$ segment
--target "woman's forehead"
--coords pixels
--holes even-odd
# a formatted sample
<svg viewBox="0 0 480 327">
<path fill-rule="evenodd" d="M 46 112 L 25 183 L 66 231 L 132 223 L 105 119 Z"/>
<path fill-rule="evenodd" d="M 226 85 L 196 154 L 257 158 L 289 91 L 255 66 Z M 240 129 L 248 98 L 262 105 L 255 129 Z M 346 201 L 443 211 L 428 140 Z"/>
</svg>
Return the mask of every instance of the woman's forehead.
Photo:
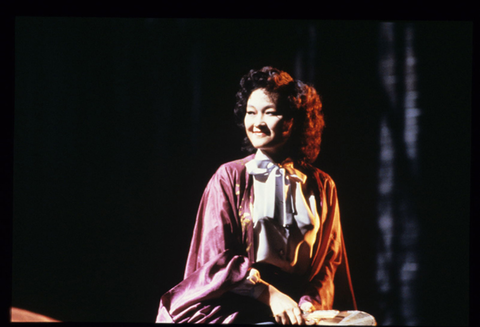
<svg viewBox="0 0 480 327">
<path fill-rule="evenodd" d="M 271 93 L 267 92 L 265 89 L 261 88 L 262 89 L 257 89 L 252 92 L 247 102 L 247 106 L 254 106 L 263 105 L 263 106 L 267 105 L 276 106 L 276 102 L 278 97 L 278 95 Z"/>
</svg>

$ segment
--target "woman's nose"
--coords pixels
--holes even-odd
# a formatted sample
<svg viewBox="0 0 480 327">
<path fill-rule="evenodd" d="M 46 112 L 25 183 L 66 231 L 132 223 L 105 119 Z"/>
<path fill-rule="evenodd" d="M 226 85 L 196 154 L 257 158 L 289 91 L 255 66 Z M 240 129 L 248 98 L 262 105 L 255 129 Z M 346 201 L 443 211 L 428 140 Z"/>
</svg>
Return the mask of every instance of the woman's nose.
<svg viewBox="0 0 480 327">
<path fill-rule="evenodd" d="M 256 126 L 261 126 L 265 125 L 264 118 L 263 120 L 263 115 L 258 115 L 255 117 L 254 124 Z"/>
</svg>

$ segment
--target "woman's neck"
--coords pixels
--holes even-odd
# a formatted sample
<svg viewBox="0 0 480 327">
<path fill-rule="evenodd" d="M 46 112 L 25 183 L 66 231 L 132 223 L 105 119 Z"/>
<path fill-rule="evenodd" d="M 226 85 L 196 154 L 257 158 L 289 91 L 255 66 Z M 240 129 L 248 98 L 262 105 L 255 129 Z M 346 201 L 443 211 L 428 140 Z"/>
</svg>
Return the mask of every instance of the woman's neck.
<svg viewBox="0 0 480 327">
<path fill-rule="evenodd" d="M 261 150 L 259 149 L 263 154 L 270 158 L 273 162 L 278 164 L 283 162 L 289 157 L 288 155 L 288 151 L 284 151 L 287 149 L 283 148 L 280 150 L 275 151 Z"/>
</svg>

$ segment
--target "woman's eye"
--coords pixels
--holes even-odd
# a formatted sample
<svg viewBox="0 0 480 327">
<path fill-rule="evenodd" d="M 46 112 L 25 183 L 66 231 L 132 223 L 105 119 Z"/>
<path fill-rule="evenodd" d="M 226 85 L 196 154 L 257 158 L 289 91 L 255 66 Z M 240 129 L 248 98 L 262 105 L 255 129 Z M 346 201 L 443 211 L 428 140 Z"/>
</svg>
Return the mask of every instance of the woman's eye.
<svg viewBox="0 0 480 327">
<path fill-rule="evenodd" d="M 266 112 L 266 114 L 271 116 L 272 115 L 276 115 L 277 114 L 276 111 L 270 111 Z"/>
<path fill-rule="evenodd" d="M 246 113 L 247 115 L 251 115 L 256 114 L 252 111 L 247 111 Z"/>
</svg>

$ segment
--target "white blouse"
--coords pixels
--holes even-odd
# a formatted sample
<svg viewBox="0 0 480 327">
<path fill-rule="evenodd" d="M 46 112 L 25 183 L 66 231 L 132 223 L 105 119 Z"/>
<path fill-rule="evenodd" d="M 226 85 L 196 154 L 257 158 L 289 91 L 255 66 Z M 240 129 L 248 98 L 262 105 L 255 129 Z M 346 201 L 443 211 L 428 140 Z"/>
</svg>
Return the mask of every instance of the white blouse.
<svg viewBox="0 0 480 327">
<path fill-rule="evenodd" d="M 313 254 L 313 247 L 319 227 L 320 221 L 317 210 L 317 205 L 313 191 L 307 192 L 306 184 L 307 176 L 295 168 L 292 162 L 288 162 L 282 165 L 273 163 L 270 158 L 258 149 L 255 158 L 246 164 L 247 172 L 254 177 L 254 193 L 253 212 L 252 216 L 254 225 L 256 262 L 265 262 L 276 266 L 289 273 L 304 274 L 310 265 Z"/>
</svg>

